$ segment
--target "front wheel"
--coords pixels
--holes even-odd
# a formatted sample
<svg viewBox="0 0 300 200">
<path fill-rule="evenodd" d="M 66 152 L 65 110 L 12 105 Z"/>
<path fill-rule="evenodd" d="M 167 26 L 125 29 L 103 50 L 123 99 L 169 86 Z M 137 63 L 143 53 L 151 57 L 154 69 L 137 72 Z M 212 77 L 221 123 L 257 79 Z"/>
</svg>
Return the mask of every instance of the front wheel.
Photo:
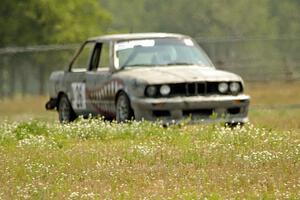
<svg viewBox="0 0 300 200">
<path fill-rule="evenodd" d="M 127 95 L 123 92 L 121 93 L 120 93 L 117 99 L 116 106 L 116 118 L 117 122 L 125 122 L 132 119 L 133 115 L 133 111 L 130 105 L 130 101 Z"/>
<path fill-rule="evenodd" d="M 242 122 L 227 122 L 229 123 L 225 123 L 225 127 L 232 128 L 230 129 L 240 128 L 244 126 L 244 123 Z"/>
<path fill-rule="evenodd" d="M 62 95 L 59 101 L 58 107 L 59 121 L 62 123 L 68 123 L 74 121 L 76 119 L 76 115 L 72 108 L 71 104 L 68 99 L 66 95 Z"/>
</svg>

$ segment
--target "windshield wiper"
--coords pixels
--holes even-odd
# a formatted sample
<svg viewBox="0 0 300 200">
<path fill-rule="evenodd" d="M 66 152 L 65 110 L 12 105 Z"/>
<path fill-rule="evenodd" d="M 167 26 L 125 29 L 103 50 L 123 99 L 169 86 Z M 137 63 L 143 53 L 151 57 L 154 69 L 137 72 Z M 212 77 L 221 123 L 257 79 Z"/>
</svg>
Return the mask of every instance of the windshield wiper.
<svg viewBox="0 0 300 200">
<path fill-rule="evenodd" d="M 170 63 L 165 64 L 169 66 L 176 65 L 198 65 L 194 63 L 182 62 L 172 62 Z"/>
<path fill-rule="evenodd" d="M 183 65 L 199 65 L 199 64 L 184 62 L 173 62 L 175 63 L 171 62 L 173 63 L 159 64 L 136 64 L 128 65 L 124 65 L 119 69 L 122 69 L 128 67 L 137 67 L 152 66 L 168 66 Z"/>
<path fill-rule="evenodd" d="M 122 66 L 122 68 L 131 67 L 135 67 L 142 66 L 140 67 L 147 66 L 154 66 L 151 64 L 133 64 L 131 65 L 126 65 Z"/>
</svg>

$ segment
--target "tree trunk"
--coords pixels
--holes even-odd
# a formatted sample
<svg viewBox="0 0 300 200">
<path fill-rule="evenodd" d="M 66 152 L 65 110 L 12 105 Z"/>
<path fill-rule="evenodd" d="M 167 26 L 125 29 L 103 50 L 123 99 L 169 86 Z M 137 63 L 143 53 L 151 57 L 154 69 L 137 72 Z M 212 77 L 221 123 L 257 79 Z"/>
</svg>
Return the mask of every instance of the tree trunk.
<svg viewBox="0 0 300 200">
<path fill-rule="evenodd" d="M 2 67 L 4 66 L 0 67 L 0 99 L 1 101 L 4 97 L 4 83 L 3 79 L 4 75 L 4 67 Z"/>
<path fill-rule="evenodd" d="M 15 93 L 15 69 L 16 71 L 15 65 L 14 67 L 10 67 L 9 70 L 9 88 L 8 95 L 10 98 L 14 97 Z"/>
</svg>

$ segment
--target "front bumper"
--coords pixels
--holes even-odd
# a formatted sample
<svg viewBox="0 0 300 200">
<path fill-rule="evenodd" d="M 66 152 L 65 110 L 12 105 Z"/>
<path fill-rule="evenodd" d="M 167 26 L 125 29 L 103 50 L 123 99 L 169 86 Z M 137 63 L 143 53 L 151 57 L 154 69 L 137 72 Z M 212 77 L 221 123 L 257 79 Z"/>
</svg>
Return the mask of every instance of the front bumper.
<svg viewBox="0 0 300 200">
<path fill-rule="evenodd" d="M 248 121 L 248 109 L 250 101 L 250 97 L 246 95 L 230 96 L 216 96 L 203 96 L 183 97 L 161 98 L 131 98 L 131 105 L 134 111 L 136 120 L 140 120 L 144 119 L 146 120 L 153 121 L 160 120 L 164 122 L 176 122 L 184 119 L 189 117 L 192 121 L 207 122 L 214 122 L 237 123 L 244 123 Z"/>
</svg>

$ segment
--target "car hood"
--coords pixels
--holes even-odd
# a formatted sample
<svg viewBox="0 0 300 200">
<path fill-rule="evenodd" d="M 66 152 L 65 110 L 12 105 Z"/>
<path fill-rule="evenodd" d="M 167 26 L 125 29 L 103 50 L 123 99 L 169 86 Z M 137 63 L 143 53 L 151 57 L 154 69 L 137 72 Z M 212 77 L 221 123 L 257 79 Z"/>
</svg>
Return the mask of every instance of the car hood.
<svg viewBox="0 0 300 200">
<path fill-rule="evenodd" d="M 238 75 L 228 72 L 217 70 L 211 67 L 189 66 L 167 66 L 163 67 L 140 67 L 130 68 L 120 71 L 117 73 L 120 78 L 131 78 L 145 82 L 148 84 L 177 83 L 184 82 L 190 82 L 213 81 L 241 81 L 241 79 Z"/>
</svg>

